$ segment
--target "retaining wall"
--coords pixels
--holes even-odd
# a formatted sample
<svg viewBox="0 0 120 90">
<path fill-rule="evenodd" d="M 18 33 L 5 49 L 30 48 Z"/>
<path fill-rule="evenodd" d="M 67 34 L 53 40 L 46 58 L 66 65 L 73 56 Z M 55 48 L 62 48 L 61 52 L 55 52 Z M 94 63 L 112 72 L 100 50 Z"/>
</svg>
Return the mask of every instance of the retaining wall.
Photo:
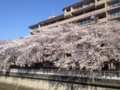
<svg viewBox="0 0 120 90">
<path fill-rule="evenodd" d="M 96 78 L 85 76 L 87 74 L 83 75 L 80 75 L 80 72 L 79 75 L 77 70 L 77 74 L 73 71 L 57 71 L 51 70 L 53 71 L 47 70 L 48 71 L 41 69 L 43 70 L 25 70 L 15 69 L 13 70 L 7 71 L 7 72 L 3 70 L 0 71 L 0 90 L 120 90 L 120 79 L 119 77 L 115 78 L 108 78 L 98 77 Z M 57 73 L 54 73 L 55 72 Z"/>
</svg>

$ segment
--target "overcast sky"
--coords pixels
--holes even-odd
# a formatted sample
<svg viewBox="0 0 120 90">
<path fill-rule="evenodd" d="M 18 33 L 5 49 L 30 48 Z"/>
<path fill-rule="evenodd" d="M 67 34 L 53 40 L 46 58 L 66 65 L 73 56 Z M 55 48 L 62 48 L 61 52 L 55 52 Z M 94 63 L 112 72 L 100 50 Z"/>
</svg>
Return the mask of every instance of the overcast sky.
<svg viewBox="0 0 120 90">
<path fill-rule="evenodd" d="M 52 12 L 54 12 L 54 15 L 57 16 L 63 14 L 62 8 L 63 9 L 65 7 L 78 2 L 81 0 L 0 0 L 0 40 L 2 39 L 6 40 L 22 37 L 29 35 L 29 28 L 28 28 L 29 26 L 37 23 L 44 20 L 48 19 L 48 17 L 52 15 Z"/>
</svg>

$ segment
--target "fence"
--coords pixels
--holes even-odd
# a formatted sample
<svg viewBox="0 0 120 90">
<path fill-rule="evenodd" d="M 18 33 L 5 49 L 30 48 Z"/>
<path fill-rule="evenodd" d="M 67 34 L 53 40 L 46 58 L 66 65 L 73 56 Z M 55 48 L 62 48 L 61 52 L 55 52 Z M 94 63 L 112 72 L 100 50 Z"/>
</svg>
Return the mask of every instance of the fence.
<svg viewBox="0 0 120 90">
<path fill-rule="evenodd" d="M 111 79 L 120 79 L 120 71 L 86 71 L 72 70 L 74 71 L 70 70 L 68 71 L 64 70 L 50 69 L 13 69 L 5 71 L 6 70 L 2 69 L 0 70 L 0 74 L 7 74 L 5 73 L 13 74 L 13 73 L 17 75 L 21 74 L 24 75 L 24 74 L 27 75 L 49 75 L 64 76 L 79 77 L 95 78 L 105 78 L 108 79 L 106 78 Z"/>
</svg>

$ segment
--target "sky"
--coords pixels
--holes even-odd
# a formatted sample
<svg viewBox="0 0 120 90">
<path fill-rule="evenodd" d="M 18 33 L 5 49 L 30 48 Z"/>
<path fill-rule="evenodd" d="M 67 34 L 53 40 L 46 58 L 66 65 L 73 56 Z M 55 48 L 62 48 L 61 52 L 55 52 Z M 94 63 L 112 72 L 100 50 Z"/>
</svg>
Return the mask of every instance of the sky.
<svg viewBox="0 0 120 90">
<path fill-rule="evenodd" d="M 29 29 L 28 27 L 41 21 L 47 20 L 49 16 L 53 15 L 57 16 L 62 14 L 65 13 L 61 10 L 65 7 L 81 1 L 82 0 L 0 0 L 0 40 L 9 40 L 21 37 L 25 37 L 25 36 L 29 35 Z"/>
</svg>

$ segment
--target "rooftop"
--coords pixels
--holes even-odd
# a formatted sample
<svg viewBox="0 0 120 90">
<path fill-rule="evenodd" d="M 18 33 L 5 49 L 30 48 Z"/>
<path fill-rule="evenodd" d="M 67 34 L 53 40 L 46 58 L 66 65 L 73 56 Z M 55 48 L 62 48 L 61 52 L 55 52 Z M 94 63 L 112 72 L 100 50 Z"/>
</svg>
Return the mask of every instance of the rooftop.
<svg viewBox="0 0 120 90">
<path fill-rule="evenodd" d="M 50 19 L 45 20 L 33 25 L 29 26 L 29 28 L 33 28 L 38 26 L 38 24 L 42 24 L 40 25 L 47 23 L 49 23 L 53 21 L 63 19 L 64 17 L 63 13 L 62 15 L 57 16 Z"/>
</svg>

